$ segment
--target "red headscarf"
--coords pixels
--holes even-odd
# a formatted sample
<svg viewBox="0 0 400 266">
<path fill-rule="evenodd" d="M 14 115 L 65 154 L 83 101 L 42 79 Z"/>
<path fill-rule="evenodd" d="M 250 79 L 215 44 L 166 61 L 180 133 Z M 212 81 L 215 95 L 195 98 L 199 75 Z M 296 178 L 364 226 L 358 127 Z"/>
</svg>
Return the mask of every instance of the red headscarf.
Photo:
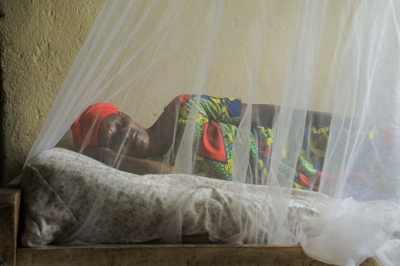
<svg viewBox="0 0 400 266">
<path fill-rule="evenodd" d="M 91 134 L 88 145 L 94 147 L 99 146 L 97 135 L 100 124 L 105 117 L 111 114 L 118 114 L 119 112 L 116 106 L 112 104 L 103 102 L 105 103 L 97 103 L 90 106 L 78 117 L 72 125 L 71 128 L 73 136 L 73 140 L 76 147 L 81 147 L 84 141 L 87 134 L 91 132 Z"/>
</svg>

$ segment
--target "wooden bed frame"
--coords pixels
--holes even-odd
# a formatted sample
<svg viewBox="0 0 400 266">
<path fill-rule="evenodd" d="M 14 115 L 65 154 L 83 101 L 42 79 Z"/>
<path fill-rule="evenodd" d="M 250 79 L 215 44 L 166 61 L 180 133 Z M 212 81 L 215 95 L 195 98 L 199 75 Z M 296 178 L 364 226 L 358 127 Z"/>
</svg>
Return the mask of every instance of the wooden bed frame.
<svg viewBox="0 0 400 266">
<path fill-rule="evenodd" d="M 178 265 L 328 265 L 311 258 L 305 254 L 300 246 L 285 247 L 270 245 L 238 245 L 204 244 L 178 244 L 174 245 L 146 244 L 93 245 L 71 246 L 55 246 L 51 245 L 35 248 L 26 248 L 18 246 L 18 228 L 21 193 L 19 189 L 7 189 L 0 189 L 0 266 L 31 265 L 49 266 L 76 265 L 167 265 L 173 266 Z M 366 266 L 379 265 L 370 257 L 360 265 Z"/>
</svg>

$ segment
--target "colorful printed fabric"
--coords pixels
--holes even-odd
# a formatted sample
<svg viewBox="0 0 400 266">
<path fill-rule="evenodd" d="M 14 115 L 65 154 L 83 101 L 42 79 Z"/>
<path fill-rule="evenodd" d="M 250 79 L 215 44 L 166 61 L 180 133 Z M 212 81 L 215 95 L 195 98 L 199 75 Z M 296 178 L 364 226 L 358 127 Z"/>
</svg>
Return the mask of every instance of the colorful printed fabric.
<svg viewBox="0 0 400 266">
<path fill-rule="evenodd" d="M 314 126 L 310 129 L 304 129 L 304 134 L 301 140 L 299 132 L 291 132 L 288 137 L 288 141 L 283 149 L 277 177 L 281 185 L 286 186 L 285 181 L 293 182 L 293 187 L 306 190 L 318 190 L 318 185 L 323 165 L 329 132 L 329 127 L 319 127 Z M 271 153 L 274 141 L 273 133 L 272 129 L 256 125 L 253 129 L 254 135 L 258 140 L 258 159 L 258 180 L 253 178 L 253 183 L 258 184 L 265 184 L 268 174 L 269 168 L 271 161 Z M 296 154 L 292 151 L 296 149 L 291 147 L 293 144 L 298 145 L 302 143 L 300 154 L 297 159 L 297 163 L 295 168 L 291 167 L 290 164 Z"/>
<path fill-rule="evenodd" d="M 175 159 L 181 143 L 186 126 L 194 124 L 194 136 L 192 148 L 194 152 L 190 156 L 195 159 L 193 174 L 203 176 L 225 180 L 232 180 L 232 151 L 241 117 L 241 103 L 240 99 L 232 98 L 221 98 L 202 95 L 199 98 L 194 95 L 180 95 L 173 100 L 165 109 L 177 118 L 176 138 L 169 164 L 172 168 L 175 164 Z M 255 143 L 251 146 L 253 155 L 256 149 Z M 255 138 L 252 138 L 253 143 Z"/>
<path fill-rule="evenodd" d="M 236 98 L 220 98 L 203 95 L 199 96 L 185 94 L 175 98 L 164 108 L 177 118 L 176 140 L 171 153 L 161 158 L 149 158 L 166 164 L 170 167 L 174 168 L 176 158 L 186 125 L 194 125 L 195 129 L 192 147 L 192 154 L 187 155 L 195 159 L 192 174 L 224 180 L 232 180 L 233 145 L 237 135 L 240 121 L 242 101 Z M 279 178 L 294 178 L 293 187 L 307 190 L 311 189 L 316 190 L 322 168 L 329 131 L 329 127 L 318 128 L 314 127 L 309 130 L 305 130 L 304 139 L 302 140 L 296 137 L 298 133 L 290 137 L 295 141 L 302 141 L 303 145 L 295 170 L 284 162 L 288 157 L 288 146 L 283 153 L 278 173 Z M 270 162 L 271 150 L 273 143 L 273 132 L 271 128 L 254 125 L 247 141 L 250 147 L 249 163 L 250 167 L 247 171 L 246 183 L 259 184 L 266 184 Z"/>
</svg>

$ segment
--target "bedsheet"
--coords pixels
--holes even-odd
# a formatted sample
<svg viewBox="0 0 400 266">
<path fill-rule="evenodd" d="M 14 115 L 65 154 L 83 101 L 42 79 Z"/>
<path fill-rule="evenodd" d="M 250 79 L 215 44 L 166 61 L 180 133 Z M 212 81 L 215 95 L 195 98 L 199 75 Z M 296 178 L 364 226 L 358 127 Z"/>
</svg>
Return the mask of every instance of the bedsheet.
<svg viewBox="0 0 400 266">
<path fill-rule="evenodd" d="M 272 209 L 274 188 L 265 186 L 241 184 L 198 176 L 174 174 L 168 175 L 149 175 L 139 176 L 114 169 L 86 156 L 61 148 L 54 148 L 38 154 L 24 169 L 21 176 L 22 204 L 24 227 L 21 240 L 24 246 L 38 246 L 46 244 L 140 243 L 158 240 L 169 243 L 179 243 L 183 235 L 207 235 L 212 242 L 221 243 L 260 243 L 253 236 L 265 236 L 268 232 L 268 224 L 274 216 Z M 289 201 L 288 220 L 291 228 L 295 228 L 296 224 L 310 219 L 313 215 L 321 212 L 330 199 L 314 192 L 294 189 L 288 189 L 282 193 L 289 196 L 285 199 Z M 242 194 L 235 193 L 240 190 Z"/>
</svg>

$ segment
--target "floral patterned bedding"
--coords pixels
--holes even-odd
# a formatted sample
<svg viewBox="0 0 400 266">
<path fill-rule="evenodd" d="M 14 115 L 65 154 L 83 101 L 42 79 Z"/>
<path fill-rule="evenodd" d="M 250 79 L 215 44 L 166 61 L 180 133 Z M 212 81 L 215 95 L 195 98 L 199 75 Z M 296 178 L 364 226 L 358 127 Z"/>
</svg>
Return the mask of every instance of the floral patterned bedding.
<svg viewBox="0 0 400 266">
<path fill-rule="evenodd" d="M 120 243 L 140 243 L 152 241 L 160 241 L 170 243 L 179 243 L 184 235 L 206 235 L 211 241 L 219 243 L 255 243 L 260 241 L 251 236 L 265 236 L 268 232 L 268 221 L 273 218 L 274 211 L 273 188 L 265 186 L 247 185 L 190 175 L 150 175 L 140 176 L 119 171 L 83 155 L 62 148 L 54 148 L 39 154 L 25 167 L 21 176 L 22 202 L 24 225 L 21 243 L 25 246 L 39 246 L 45 244 Z M 298 222 L 309 220 L 315 213 L 320 213 L 329 199 L 313 192 L 293 189 L 289 189 L 283 192 L 289 202 L 288 220 L 293 229 Z"/>
</svg>

